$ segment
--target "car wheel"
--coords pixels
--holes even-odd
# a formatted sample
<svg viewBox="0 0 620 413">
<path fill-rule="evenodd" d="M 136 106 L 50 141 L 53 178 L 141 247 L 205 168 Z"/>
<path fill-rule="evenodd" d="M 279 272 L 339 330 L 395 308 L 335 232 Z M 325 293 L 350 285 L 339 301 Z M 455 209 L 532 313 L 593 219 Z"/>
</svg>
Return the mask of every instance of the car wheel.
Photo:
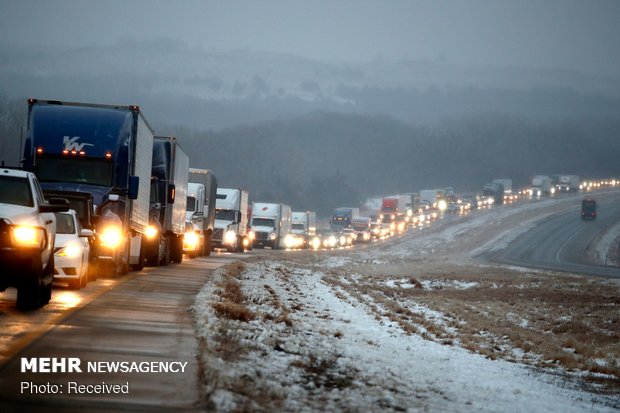
<svg viewBox="0 0 620 413">
<path fill-rule="evenodd" d="M 16 303 L 19 310 L 26 311 L 33 310 L 39 307 L 40 300 L 41 296 L 39 289 L 39 281 L 37 277 L 33 277 L 33 279 L 29 280 L 19 287 L 17 293 L 17 301 Z"/>
</svg>

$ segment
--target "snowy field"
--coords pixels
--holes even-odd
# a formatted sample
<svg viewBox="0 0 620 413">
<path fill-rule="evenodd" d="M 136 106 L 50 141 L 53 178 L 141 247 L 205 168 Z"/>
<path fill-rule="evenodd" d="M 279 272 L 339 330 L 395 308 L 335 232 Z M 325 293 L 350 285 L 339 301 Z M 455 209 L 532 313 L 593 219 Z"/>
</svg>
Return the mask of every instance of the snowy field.
<svg viewBox="0 0 620 413">
<path fill-rule="evenodd" d="M 202 407 L 216 411 L 431 411 L 543 411 L 548 412 L 619 411 L 620 403 L 618 330 L 617 299 L 620 288 L 618 282 L 477 263 L 475 255 L 500 247 L 531 226 L 535 220 L 572 205 L 572 201 L 562 198 L 478 212 L 466 217 L 452 216 L 394 239 L 356 249 L 316 253 L 304 251 L 272 254 L 271 258 L 253 257 L 219 269 L 197 297 L 194 310 L 200 348 Z M 581 348 L 573 320 L 585 317 L 590 321 L 584 334 L 599 336 L 599 351 L 591 354 Z M 601 254 L 613 244 L 612 235 L 605 235 L 596 249 Z M 588 301 L 607 302 L 606 310 L 588 305 Z M 576 296 L 587 302 L 570 307 Z M 552 293 L 540 294 L 553 284 Z M 609 324 L 610 313 L 617 324 Z"/>
</svg>

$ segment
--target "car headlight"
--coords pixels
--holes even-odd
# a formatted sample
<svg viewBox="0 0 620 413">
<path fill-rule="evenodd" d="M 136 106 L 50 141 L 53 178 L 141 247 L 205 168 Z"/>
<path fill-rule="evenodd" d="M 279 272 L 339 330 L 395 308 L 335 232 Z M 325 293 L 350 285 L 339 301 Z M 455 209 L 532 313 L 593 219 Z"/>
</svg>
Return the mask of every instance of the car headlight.
<svg viewBox="0 0 620 413">
<path fill-rule="evenodd" d="M 192 250 L 196 248 L 196 247 L 199 243 L 199 238 L 197 234 L 195 232 L 191 231 L 192 232 L 187 232 L 184 234 L 184 238 L 183 240 L 184 244 L 184 248 Z"/>
<path fill-rule="evenodd" d="M 321 244 L 321 241 L 319 237 L 314 237 L 312 240 L 312 248 L 314 249 L 316 249 L 320 248 Z"/>
<path fill-rule="evenodd" d="M 66 257 L 73 258 L 78 257 L 81 253 L 81 249 L 79 245 L 73 243 L 69 243 L 71 244 L 68 244 L 57 252 L 56 255 L 60 257 Z"/>
<path fill-rule="evenodd" d="M 236 240 L 236 235 L 234 231 L 233 231 L 230 230 L 226 232 L 224 236 L 224 243 L 231 245 L 235 244 Z"/>
<path fill-rule="evenodd" d="M 115 225 L 111 225 L 104 228 L 101 233 L 99 237 L 101 245 L 105 247 L 114 248 L 119 247 L 123 241 L 123 237 L 121 228 Z"/>
<path fill-rule="evenodd" d="M 285 246 L 288 248 L 295 248 L 297 245 L 297 240 L 295 236 L 291 235 L 287 235 L 285 238 Z"/>
<path fill-rule="evenodd" d="M 21 226 L 13 226 L 11 232 L 11 236 L 13 245 L 17 247 L 36 248 L 42 249 L 45 245 L 45 232 L 43 228 L 28 226 Z"/>
<path fill-rule="evenodd" d="M 158 232 L 158 231 L 157 227 L 152 225 L 148 225 L 145 234 L 147 238 L 148 239 L 152 239 L 157 236 Z"/>
</svg>

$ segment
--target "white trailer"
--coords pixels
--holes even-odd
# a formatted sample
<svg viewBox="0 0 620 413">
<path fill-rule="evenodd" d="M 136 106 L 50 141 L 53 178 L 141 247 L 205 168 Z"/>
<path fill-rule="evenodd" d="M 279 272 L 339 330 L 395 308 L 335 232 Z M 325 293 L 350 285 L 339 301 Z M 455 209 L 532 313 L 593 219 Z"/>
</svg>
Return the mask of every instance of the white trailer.
<svg viewBox="0 0 620 413">
<path fill-rule="evenodd" d="M 531 195 L 536 197 L 545 196 L 551 195 L 552 191 L 552 182 L 550 177 L 546 175 L 534 175 L 531 180 Z"/>
<path fill-rule="evenodd" d="M 560 175 L 558 178 L 558 182 L 557 187 L 560 192 L 578 192 L 580 187 L 580 177 L 577 175 Z"/>
<path fill-rule="evenodd" d="M 252 221 L 251 226 L 255 234 L 254 247 L 269 247 L 273 249 L 280 249 L 287 248 L 288 235 L 291 231 L 292 216 L 291 207 L 285 204 L 269 203 L 260 203 L 254 202 L 252 205 Z"/>
<path fill-rule="evenodd" d="M 250 246 L 247 236 L 248 220 L 248 192 L 242 189 L 236 188 L 217 188 L 217 194 L 215 206 L 216 211 L 215 220 L 215 230 L 212 239 L 212 243 L 214 247 L 222 247 L 232 252 L 233 251 L 243 252 L 245 248 Z"/>
</svg>

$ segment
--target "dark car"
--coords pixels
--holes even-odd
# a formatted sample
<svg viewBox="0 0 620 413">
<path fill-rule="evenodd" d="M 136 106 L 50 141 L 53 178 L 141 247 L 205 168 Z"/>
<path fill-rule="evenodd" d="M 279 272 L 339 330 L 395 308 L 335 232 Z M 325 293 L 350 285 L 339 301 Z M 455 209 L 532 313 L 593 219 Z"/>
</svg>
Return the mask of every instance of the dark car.
<svg viewBox="0 0 620 413">
<path fill-rule="evenodd" d="M 596 201 L 592 199 L 583 199 L 581 207 L 581 216 L 582 220 L 591 219 L 593 220 L 596 219 L 598 206 Z"/>
</svg>

